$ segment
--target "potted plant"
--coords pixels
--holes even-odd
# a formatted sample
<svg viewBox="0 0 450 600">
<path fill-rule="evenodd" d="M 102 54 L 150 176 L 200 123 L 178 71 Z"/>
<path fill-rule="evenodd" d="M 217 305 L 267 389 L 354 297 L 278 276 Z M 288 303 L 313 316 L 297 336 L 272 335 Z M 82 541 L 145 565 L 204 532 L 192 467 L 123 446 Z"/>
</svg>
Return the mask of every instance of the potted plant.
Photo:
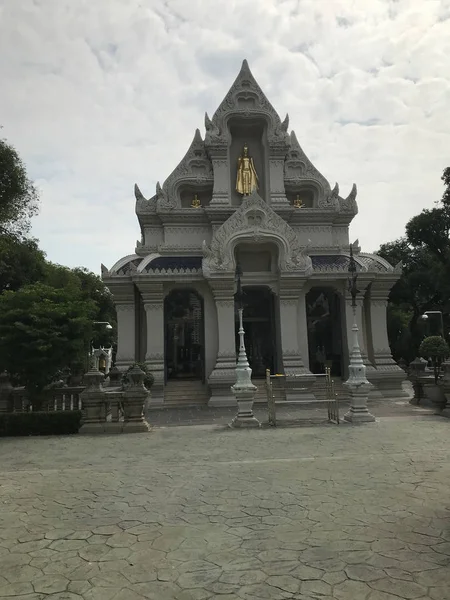
<svg viewBox="0 0 450 600">
<path fill-rule="evenodd" d="M 443 409 L 446 403 L 444 392 L 439 380 L 440 367 L 444 359 L 450 355 L 450 350 L 448 345 L 444 339 L 440 336 L 427 336 L 422 342 L 419 348 L 419 354 L 426 359 L 431 360 L 433 368 L 433 376 L 424 384 L 425 392 L 433 404 L 435 404 L 439 409 Z"/>
</svg>

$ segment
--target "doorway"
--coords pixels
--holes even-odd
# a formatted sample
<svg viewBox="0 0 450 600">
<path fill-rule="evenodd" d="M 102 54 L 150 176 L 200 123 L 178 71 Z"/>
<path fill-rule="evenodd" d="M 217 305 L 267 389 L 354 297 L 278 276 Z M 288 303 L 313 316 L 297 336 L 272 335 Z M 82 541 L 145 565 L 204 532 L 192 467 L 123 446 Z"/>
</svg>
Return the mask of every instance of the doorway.
<svg viewBox="0 0 450 600">
<path fill-rule="evenodd" d="M 175 289 L 168 294 L 164 301 L 165 337 L 165 380 L 199 380 L 203 382 L 205 377 L 204 366 L 204 310 L 202 297 L 195 290 Z"/>
<path fill-rule="evenodd" d="M 327 366 L 331 368 L 331 374 L 338 377 L 343 376 L 343 347 L 342 324 L 342 307 L 341 296 L 331 288 L 314 287 L 306 294 L 306 304 L 308 335 L 309 364 L 311 372 L 316 374 L 324 373 Z"/>
<path fill-rule="evenodd" d="M 277 351 L 275 319 L 275 296 L 268 287 L 258 286 L 244 286 L 243 290 L 244 294 L 243 300 L 244 304 L 243 321 L 245 334 L 244 338 L 248 360 L 251 368 L 253 377 L 265 377 L 265 369 L 270 369 L 272 373 L 276 371 L 277 359 Z M 238 353 L 239 345 L 238 327 L 239 323 L 237 307 L 235 312 L 236 342 L 236 353 Z"/>
</svg>

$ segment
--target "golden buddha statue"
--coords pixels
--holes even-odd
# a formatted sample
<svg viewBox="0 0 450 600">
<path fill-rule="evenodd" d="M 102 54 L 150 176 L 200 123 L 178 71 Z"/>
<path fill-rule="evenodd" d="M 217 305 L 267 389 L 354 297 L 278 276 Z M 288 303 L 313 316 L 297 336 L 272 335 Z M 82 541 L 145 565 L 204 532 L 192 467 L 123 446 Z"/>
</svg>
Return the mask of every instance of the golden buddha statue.
<svg viewBox="0 0 450 600">
<path fill-rule="evenodd" d="M 248 156 L 248 148 L 246 144 L 244 146 L 242 155 L 238 159 L 238 164 L 236 184 L 236 191 L 245 196 L 250 195 L 254 190 L 258 190 L 258 178 L 254 164 L 253 159 Z"/>
<path fill-rule="evenodd" d="M 298 193 L 296 198 L 293 204 L 295 208 L 301 208 L 304 206 L 303 202 L 300 198 L 299 194 Z"/>
<path fill-rule="evenodd" d="M 193 199 L 191 203 L 191 207 L 194 208 L 199 208 L 201 205 L 201 203 L 199 199 L 197 194 L 195 194 Z"/>
</svg>

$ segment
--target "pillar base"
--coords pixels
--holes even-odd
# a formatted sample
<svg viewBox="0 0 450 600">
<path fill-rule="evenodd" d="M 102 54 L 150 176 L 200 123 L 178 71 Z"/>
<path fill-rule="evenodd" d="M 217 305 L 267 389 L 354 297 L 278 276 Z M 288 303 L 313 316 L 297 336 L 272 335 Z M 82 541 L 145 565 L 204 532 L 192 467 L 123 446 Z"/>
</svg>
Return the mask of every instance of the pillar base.
<svg viewBox="0 0 450 600">
<path fill-rule="evenodd" d="M 236 361 L 236 355 L 229 355 L 220 357 L 214 369 L 208 379 L 208 383 L 211 394 L 208 404 L 209 407 L 223 407 L 236 406 L 236 398 L 230 387 L 235 383 L 236 375 L 235 376 Z"/>
<path fill-rule="evenodd" d="M 343 417 L 344 421 L 354 424 L 359 424 L 373 422 L 377 419 L 367 410 L 365 411 L 354 411 L 353 412 L 351 408 Z"/>
<path fill-rule="evenodd" d="M 150 427 L 147 421 L 143 420 L 142 421 L 130 422 L 124 422 L 122 432 L 125 433 L 147 433 L 150 431 Z"/>
<path fill-rule="evenodd" d="M 260 428 L 261 424 L 254 415 L 246 417 L 247 416 L 241 416 L 237 415 L 233 419 L 228 426 L 231 428 Z"/>
</svg>

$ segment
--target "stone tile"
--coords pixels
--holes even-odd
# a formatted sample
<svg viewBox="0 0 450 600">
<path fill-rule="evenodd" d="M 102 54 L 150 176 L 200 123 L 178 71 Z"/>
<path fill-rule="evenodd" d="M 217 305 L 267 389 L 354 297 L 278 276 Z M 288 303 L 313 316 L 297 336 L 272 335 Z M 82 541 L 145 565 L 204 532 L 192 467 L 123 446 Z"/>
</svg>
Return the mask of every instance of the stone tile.
<svg viewBox="0 0 450 600">
<path fill-rule="evenodd" d="M 13 583 L 9 583 L 1 588 L 1 597 L 10 597 L 15 596 L 32 594 L 34 590 L 30 582 L 15 582 Z"/>
<path fill-rule="evenodd" d="M 183 589 L 195 588 L 204 587 L 209 584 L 216 583 L 223 572 L 218 568 L 210 570 L 204 571 L 198 571 L 187 573 L 182 573 L 177 580 L 177 584 Z"/>
<path fill-rule="evenodd" d="M 361 564 L 359 565 L 354 565 L 348 566 L 345 570 L 348 579 L 368 582 L 377 580 L 384 577 L 385 575 L 384 571 L 368 565 Z"/>
<path fill-rule="evenodd" d="M 388 578 L 384 578 L 370 583 L 371 587 L 377 590 L 399 596 L 406 599 L 412 599 L 419 598 L 426 595 L 428 589 L 414 582 Z"/>
<path fill-rule="evenodd" d="M 47 575 L 42 577 L 34 579 L 32 583 L 36 593 L 52 594 L 60 592 L 64 592 L 67 588 L 70 580 L 60 576 L 51 575 Z"/>
<path fill-rule="evenodd" d="M 267 578 L 266 583 L 269 585 L 287 592 L 294 593 L 298 592 L 300 587 L 300 582 L 294 577 L 290 575 L 280 575 L 276 576 L 271 576 Z"/>
</svg>

